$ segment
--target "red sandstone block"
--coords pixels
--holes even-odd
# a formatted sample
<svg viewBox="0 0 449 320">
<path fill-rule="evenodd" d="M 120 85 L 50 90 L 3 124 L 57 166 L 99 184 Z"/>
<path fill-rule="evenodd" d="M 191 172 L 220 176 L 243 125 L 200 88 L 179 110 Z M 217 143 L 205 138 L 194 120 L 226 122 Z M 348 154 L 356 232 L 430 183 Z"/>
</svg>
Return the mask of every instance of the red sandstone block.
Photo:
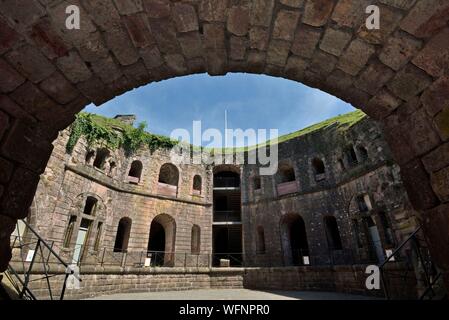
<svg viewBox="0 0 449 320">
<path fill-rule="evenodd" d="M 3 215 L 18 219 L 22 219 L 27 217 L 29 208 L 32 202 L 39 180 L 39 174 L 25 168 L 20 167 L 15 170 L 7 189 L 4 192 L 3 200 L 0 204 L 0 210 Z"/>
<path fill-rule="evenodd" d="M 176 2 L 173 7 L 172 12 L 172 16 L 176 24 L 178 32 L 185 32 L 196 31 L 199 29 L 198 25 L 198 21 L 195 9 L 192 5 Z"/>
<path fill-rule="evenodd" d="M 244 36 L 248 33 L 249 27 L 249 13 L 247 8 L 242 6 L 234 6 L 229 9 L 227 24 L 227 30 L 235 35 L 240 36 Z"/>
<path fill-rule="evenodd" d="M 422 51 L 412 60 L 413 64 L 424 70 L 429 74 L 435 77 L 439 77 L 445 73 L 445 71 L 449 70 L 449 28 L 446 28 L 433 37 L 426 45 Z M 449 9 L 449 3 L 448 6 Z"/>
<path fill-rule="evenodd" d="M 363 69 L 370 58 L 375 52 L 375 48 L 371 45 L 358 38 L 352 41 L 346 50 L 340 58 L 338 65 L 338 68 L 342 70 L 351 75 L 355 76 Z"/>
<path fill-rule="evenodd" d="M 355 28 L 361 25 L 364 20 L 365 14 L 365 9 L 373 1 L 367 0 L 339 0 L 334 9 L 332 16 L 332 20 L 338 23 L 337 24 L 351 28 Z"/>
<path fill-rule="evenodd" d="M 66 104 L 76 98 L 79 94 L 78 90 L 58 72 L 55 72 L 54 74 L 40 83 L 40 88 L 57 102 L 61 104 Z"/>
<path fill-rule="evenodd" d="M 409 63 L 407 66 L 397 73 L 392 81 L 388 85 L 388 87 L 391 91 L 393 93 L 402 99 L 407 101 L 420 93 L 425 89 L 432 83 L 432 79 L 425 72 Z"/>
<path fill-rule="evenodd" d="M 68 53 L 69 46 L 57 33 L 52 26 L 49 17 L 41 20 L 36 24 L 32 28 L 29 32 L 30 37 L 40 49 L 49 59 L 53 59 L 64 56 Z"/>
<path fill-rule="evenodd" d="M 449 140 L 449 107 L 445 107 L 440 113 L 438 113 L 434 119 L 434 122 L 440 136 L 442 140 L 446 141 Z"/>
<path fill-rule="evenodd" d="M 143 10 L 143 6 L 141 1 L 131 0 L 114 0 L 115 6 L 116 6 L 119 13 L 123 15 L 127 15 L 134 14 Z"/>
<path fill-rule="evenodd" d="M 394 72 L 389 68 L 383 64 L 377 61 L 372 63 L 362 72 L 357 81 L 354 82 L 355 86 L 360 89 L 372 95 L 376 94 L 378 90 L 394 76 Z"/>
<path fill-rule="evenodd" d="M 386 65 L 397 71 L 409 62 L 412 57 L 418 52 L 422 45 L 422 42 L 404 33 L 399 33 L 394 36 L 390 37 L 379 55 L 379 59 Z"/>
<path fill-rule="evenodd" d="M 443 76 L 432 84 L 421 96 L 421 100 L 428 113 L 432 116 L 436 114 L 444 108 L 449 108 L 449 76 Z"/>
<path fill-rule="evenodd" d="M 0 17 L 0 54 L 2 54 L 8 50 L 12 48 L 18 43 L 20 39 L 20 35 L 12 28 L 8 25 L 7 21 L 2 17 Z"/>
<path fill-rule="evenodd" d="M 447 231 L 449 228 L 449 204 L 442 204 L 437 207 L 426 212 L 423 216 L 423 226 L 429 246 L 431 249 L 432 258 L 438 266 L 447 270 L 449 269 L 449 257 L 446 252 L 449 252 L 449 234 Z"/>
<path fill-rule="evenodd" d="M 428 0 L 426 1 L 418 1 L 411 11 L 408 14 L 401 22 L 400 27 L 409 33 L 421 38 L 431 36 L 436 31 L 446 25 L 449 12 L 449 4 L 447 1 L 435 0 Z"/>
<path fill-rule="evenodd" d="M 303 23 L 313 26 L 318 27 L 322 26 L 326 24 L 334 6 L 334 2 L 327 0 L 319 0 L 315 1 L 308 1 L 306 4 L 303 19 Z"/>
<path fill-rule="evenodd" d="M 148 23 L 147 16 L 142 13 L 132 15 L 123 17 L 122 19 L 134 45 L 137 48 L 143 48 L 155 43 L 154 39 L 151 34 Z"/>
<path fill-rule="evenodd" d="M 9 126 L 9 118 L 7 114 L 3 112 L 0 111 L 0 141 L 5 133 Z M 1 178 L 0 180 L 1 182 Z"/>
<path fill-rule="evenodd" d="M 250 19 L 251 25 L 268 27 L 270 25 L 273 13 L 275 2 L 274 0 L 253 0 L 251 10 L 251 15 Z"/>
<path fill-rule="evenodd" d="M 292 41 L 294 36 L 295 31 L 298 23 L 299 17 L 299 11 L 284 10 L 280 10 L 277 14 L 274 24 L 272 35 L 272 39 L 280 39 L 288 41 Z"/>
<path fill-rule="evenodd" d="M 439 202 L 433 190 L 429 177 L 422 164 L 419 160 L 415 160 L 405 165 L 401 166 L 401 171 L 404 182 L 404 185 L 408 193 L 410 201 L 416 210 L 423 210 L 435 207 Z"/>
<path fill-rule="evenodd" d="M 447 166 L 449 166 L 449 143 L 445 143 L 440 146 L 424 157 L 422 160 L 426 169 L 429 173 L 435 172 L 442 169 Z"/>
<path fill-rule="evenodd" d="M 7 61 L 17 70 L 23 75 L 27 78 L 36 83 L 41 81 L 49 76 L 54 72 L 55 68 L 45 56 L 39 51 L 34 47 L 30 45 L 26 45 L 7 54 L 6 57 Z"/>
<path fill-rule="evenodd" d="M 168 0 L 146 0 L 143 2 L 145 10 L 149 18 L 165 18 L 169 17 L 170 13 L 170 1 Z"/>
<path fill-rule="evenodd" d="M 431 180 L 432 186 L 435 192 L 439 198 L 442 202 L 449 202 L 449 166 L 445 168 L 431 174 Z"/>
<path fill-rule="evenodd" d="M 0 58 L 0 91 L 6 93 L 14 90 L 15 89 L 25 81 L 25 78 L 21 76 L 18 72 L 11 67 L 7 62 Z"/>
</svg>

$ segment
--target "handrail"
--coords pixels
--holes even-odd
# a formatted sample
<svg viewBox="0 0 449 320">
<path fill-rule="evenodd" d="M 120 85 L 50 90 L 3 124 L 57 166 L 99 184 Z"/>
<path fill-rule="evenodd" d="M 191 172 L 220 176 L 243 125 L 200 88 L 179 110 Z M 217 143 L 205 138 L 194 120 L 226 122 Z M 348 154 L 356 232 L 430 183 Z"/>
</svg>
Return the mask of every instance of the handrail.
<svg viewBox="0 0 449 320">
<path fill-rule="evenodd" d="M 387 257 L 379 266 L 379 268 L 383 268 L 383 266 L 391 260 L 391 258 L 395 256 L 406 244 L 408 242 L 421 230 L 421 225 L 408 237 L 394 250 L 392 254 Z"/>
</svg>

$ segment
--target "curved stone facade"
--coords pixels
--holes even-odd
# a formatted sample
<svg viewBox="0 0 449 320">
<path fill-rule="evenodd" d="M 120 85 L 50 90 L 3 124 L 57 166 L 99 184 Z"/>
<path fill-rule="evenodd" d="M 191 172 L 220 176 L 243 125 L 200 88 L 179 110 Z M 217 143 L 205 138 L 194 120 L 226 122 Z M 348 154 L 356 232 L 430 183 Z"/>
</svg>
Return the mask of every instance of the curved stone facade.
<svg viewBox="0 0 449 320">
<path fill-rule="evenodd" d="M 366 117 L 349 127 L 341 129 L 337 123 L 279 144 L 279 171 L 273 176 L 260 176 L 257 165 L 240 165 L 170 164 L 170 151 L 158 149 L 152 152 L 144 148 L 129 156 L 122 150 L 106 150 L 100 146 L 90 146 L 81 138 L 70 155 L 65 149 L 70 129 L 62 131 L 54 144 L 55 148 L 46 171 L 42 176 L 28 219 L 42 237 L 52 242 L 57 252 L 68 261 L 85 265 L 143 265 L 147 256 L 153 259 L 153 266 L 218 266 L 228 260 L 235 266 L 279 266 L 369 263 L 382 261 L 385 250 L 392 249 L 416 227 L 415 216 L 403 187 L 399 173 L 399 168 L 393 161 L 378 124 Z M 221 183 L 231 180 L 236 176 L 237 188 L 222 187 Z M 374 244 L 371 226 L 377 228 L 379 245 Z M 291 230 L 296 220 L 304 229 Z M 336 236 L 337 248 L 328 238 Z M 327 229 L 327 222 L 334 224 L 333 231 Z M 295 244 L 296 238 L 307 245 Z M 83 231 L 87 231 L 83 239 L 78 238 Z M 304 250 L 298 255 L 296 249 Z"/>
</svg>

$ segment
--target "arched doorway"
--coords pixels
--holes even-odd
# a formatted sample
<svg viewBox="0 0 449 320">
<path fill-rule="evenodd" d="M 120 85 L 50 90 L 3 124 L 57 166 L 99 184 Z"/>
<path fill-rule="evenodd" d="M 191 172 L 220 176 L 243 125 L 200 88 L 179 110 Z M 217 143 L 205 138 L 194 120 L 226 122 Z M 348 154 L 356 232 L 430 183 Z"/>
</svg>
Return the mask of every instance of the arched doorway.
<svg viewBox="0 0 449 320">
<path fill-rule="evenodd" d="M 309 250 L 306 228 L 303 218 L 297 214 L 286 214 L 281 220 L 281 239 L 284 257 L 284 265 L 302 265 L 310 263 Z"/>
<path fill-rule="evenodd" d="M 175 220 L 170 216 L 166 214 L 162 214 L 155 217 L 152 222 L 150 228 L 148 244 L 147 249 L 149 258 L 151 258 L 151 266 L 174 266 L 175 249 L 176 227 Z"/>
<path fill-rule="evenodd" d="M 132 221 L 129 217 L 125 217 L 121 219 L 120 220 L 117 229 L 116 237 L 114 247 L 114 252 L 126 252 L 128 248 L 129 239 L 131 230 Z"/>
</svg>

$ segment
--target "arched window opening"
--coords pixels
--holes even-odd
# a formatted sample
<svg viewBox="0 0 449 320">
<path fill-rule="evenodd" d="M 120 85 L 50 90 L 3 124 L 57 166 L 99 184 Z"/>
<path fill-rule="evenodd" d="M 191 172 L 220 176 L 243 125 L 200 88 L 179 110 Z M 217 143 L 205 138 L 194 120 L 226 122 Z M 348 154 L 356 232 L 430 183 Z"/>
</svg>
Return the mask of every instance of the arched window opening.
<svg viewBox="0 0 449 320">
<path fill-rule="evenodd" d="M 314 158 L 312 161 L 312 165 L 316 181 L 320 181 L 325 179 L 325 168 L 324 163 L 321 159 L 317 158 Z"/>
<path fill-rule="evenodd" d="M 94 251 L 98 251 L 99 250 L 100 242 L 102 234 L 103 226 L 103 222 L 98 222 L 97 227 L 96 236 L 94 244 Z"/>
<path fill-rule="evenodd" d="M 286 167 L 281 167 L 279 170 L 280 183 L 290 182 L 295 181 L 295 173 L 293 167 L 289 166 L 284 166 Z"/>
<path fill-rule="evenodd" d="M 306 228 L 305 223 L 303 219 L 300 215 L 296 214 L 287 214 L 282 220 L 281 227 L 282 245 L 284 249 L 284 258 L 287 265 L 306 265 L 310 264 L 309 257 L 309 249 Z"/>
<path fill-rule="evenodd" d="M 260 190 L 261 188 L 261 177 L 259 176 L 257 176 L 253 178 L 254 190 Z"/>
<path fill-rule="evenodd" d="M 326 216 L 328 217 L 324 217 L 324 221 L 328 246 L 330 250 L 342 250 L 342 243 L 338 226 L 336 218 L 333 216 Z"/>
<path fill-rule="evenodd" d="M 222 172 L 215 173 L 214 176 L 214 188 L 239 188 L 240 186 L 240 176 L 238 173 L 231 171 L 220 171 Z"/>
<path fill-rule="evenodd" d="M 194 254 L 200 254 L 201 238 L 201 230 L 199 226 L 197 225 L 193 225 L 191 232 L 191 253 Z"/>
<path fill-rule="evenodd" d="M 169 163 L 165 163 L 161 168 L 159 173 L 158 188 L 158 194 L 174 197 L 176 197 L 177 193 L 179 177 L 179 171 L 177 167 Z"/>
<path fill-rule="evenodd" d="M 128 244 L 129 240 L 132 221 L 130 218 L 124 217 L 119 222 L 115 241 L 114 248 L 114 252 L 126 252 L 128 248 Z"/>
<path fill-rule="evenodd" d="M 106 159 L 109 157 L 110 153 L 106 148 L 102 148 L 97 150 L 95 159 L 93 165 L 95 167 L 103 171 L 106 163 Z"/>
<path fill-rule="evenodd" d="M 368 152 L 366 148 L 362 146 L 358 146 L 357 148 L 360 159 L 360 162 L 366 162 L 364 161 L 368 160 Z"/>
<path fill-rule="evenodd" d="M 86 200 L 84 208 L 83 213 L 87 215 L 94 215 L 95 213 L 98 201 L 95 197 L 89 196 L 88 196 Z"/>
<path fill-rule="evenodd" d="M 266 249 L 265 242 L 264 228 L 262 226 L 258 226 L 257 231 L 257 237 L 256 248 L 256 252 L 259 254 L 265 254 Z"/>
<path fill-rule="evenodd" d="M 394 239 L 393 232 L 392 230 L 386 214 L 384 213 L 386 212 L 379 212 L 379 217 L 380 221 L 383 231 L 385 240 L 385 244 L 390 246 L 394 244 Z"/>
<path fill-rule="evenodd" d="M 69 222 L 67 227 L 64 239 L 64 241 L 63 245 L 65 248 L 69 248 L 71 244 L 71 241 L 75 226 L 77 218 L 76 216 L 70 216 Z"/>
<path fill-rule="evenodd" d="M 202 180 L 201 176 L 197 175 L 195 175 L 193 181 L 193 194 L 197 195 L 201 195 L 202 187 Z"/>
<path fill-rule="evenodd" d="M 155 217 L 152 222 L 150 228 L 150 232 L 148 244 L 148 256 L 151 260 L 151 266 L 174 266 L 174 260 L 175 242 L 176 234 L 176 224 L 174 219 L 170 216 L 166 214 L 162 214 Z"/>
<path fill-rule="evenodd" d="M 358 163 L 357 155 L 356 154 L 353 146 L 351 145 L 347 147 L 345 152 L 348 164 L 351 166 L 357 165 Z"/>
<path fill-rule="evenodd" d="M 137 160 L 136 160 L 132 162 L 128 176 L 128 182 L 132 184 L 137 184 L 140 182 L 143 166 L 141 162 Z"/>
</svg>

